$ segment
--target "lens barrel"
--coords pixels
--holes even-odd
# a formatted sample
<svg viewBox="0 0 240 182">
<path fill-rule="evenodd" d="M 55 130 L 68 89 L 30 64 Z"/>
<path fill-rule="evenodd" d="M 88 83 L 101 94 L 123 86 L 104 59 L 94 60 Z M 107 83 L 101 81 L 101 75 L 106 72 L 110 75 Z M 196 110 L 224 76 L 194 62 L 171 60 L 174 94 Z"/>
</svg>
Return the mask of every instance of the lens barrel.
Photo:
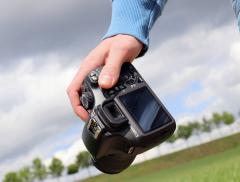
<svg viewBox="0 0 240 182">
<path fill-rule="evenodd" d="M 125 169 L 129 167 L 134 160 L 136 156 L 127 157 L 119 155 L 109 155 L 96 160 L 94 159 L 92 159 L 93 163 L 96 168 L 104 173 L 111 174 L 115 174 L 119 173 Z"/>
</svg>

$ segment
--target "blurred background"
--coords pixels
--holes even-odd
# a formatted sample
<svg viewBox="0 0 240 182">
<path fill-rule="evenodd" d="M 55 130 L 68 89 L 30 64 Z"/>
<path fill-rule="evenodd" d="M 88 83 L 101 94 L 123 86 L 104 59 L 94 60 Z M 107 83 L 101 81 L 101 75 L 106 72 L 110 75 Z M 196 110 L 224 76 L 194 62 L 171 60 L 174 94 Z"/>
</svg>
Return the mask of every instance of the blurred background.
<svg viewBox="0 0 240 182">
<path fill-rule="evenodd" d="M 85 148 L 81 139 L 81 134 L 84 123 L 74 115 L 67 97 L 66 89 L 77 70 L 83 58 L 100 42 L 108 27 L 111 17 L 111 0 L 95 0 L 91 1 L 83 0 L 60 0 L 44 1 L 16 0 L 8 1 L 0 0 L 0 181 L 6 180 L 9 172 L 9 179 L 16 180 L 19 174 L 13 172 L 21 171 L 27 182 L 27 176 L 34 170 L 38 171 L 35 176 L 50 181 L 77 181 L 100 173 L 94 167 L 84 168 L 89 165 L 88 160 L 82 163 L 86 158 Z M 218 139 L 220 149 L 204 149 L 194 148 L 203 155 L 217 153 L 221 150 L 239 146 L 236 139 L 227 140 L 227 144 L 219 139 L 227 135 L 236 134 L 240 131 L 239 119 L 240 103 L 240 41 L 237 23 L 230 1 L 222 0 L 199 1 L 183 0 L 181 2 L 175 1 L 169 1 L 162 15 L 158 20 L 151 32 L 150 40 L 150 49 L 144 57 L 136 60 L 134 64 L 175 118 L 178 125 L 182 127 L 169 141 L 149 152 L 138 157 L 135 162 L 136 163 Z M 157 173 L 163 168 L 186 163 L 176 160 L 173 165 L 160 166 L 166 159 L 162 161 L 145 164 L 150 165 L 149 170 L 145 171 L 137 165 L 125 172 L 118 180 L 126 179 L 140 181 L 144 179 L 137 178 L 138 173 L 134 172 L 134 168 L 144 175 L 154 170 L 155 178 L 151 178 L 154 182 L 159 180 Z M 165 181 L 171 180 L 168 174 L 164 172 Z M 200 145 L 204 147 L 218 146 L 215 142 L 210 145 Z M 186 159 L 192 155 L 184 153 Z M 103 176 L 102 181 L 111 180 Z M 235 166 L 234 170 L 239 170 L 240 166 Z M 70 175 L 72 166 L 74 175 Z M 216 174 L 221 173 L 221 170 L 217 169 Z M 231 146 L 228 141 L 234 141 Z M 206 153 L 201 151 L 212 151 Z M 234 137 L 239 138 L 240 134 Z M 179 159 L 183 157 L 175 157 Z M 240 176 L 236 176 L 237 180 Z"/>
</svg>

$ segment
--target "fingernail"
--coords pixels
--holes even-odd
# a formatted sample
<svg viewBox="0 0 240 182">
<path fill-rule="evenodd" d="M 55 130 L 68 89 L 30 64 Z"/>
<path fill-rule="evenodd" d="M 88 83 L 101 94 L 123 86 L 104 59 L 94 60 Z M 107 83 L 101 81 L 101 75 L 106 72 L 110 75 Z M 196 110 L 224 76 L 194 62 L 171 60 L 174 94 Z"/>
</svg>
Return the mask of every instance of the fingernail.
<svg viewBox="0 0 240 182">
<path fill-rule="evenodd" d="M 112 85 L 113 81 L 113 78 L 107 75 L 103 75 L 100 79 L 99 82 L 100 80 L 100 84 L 105 85 Z"/>
</svg>

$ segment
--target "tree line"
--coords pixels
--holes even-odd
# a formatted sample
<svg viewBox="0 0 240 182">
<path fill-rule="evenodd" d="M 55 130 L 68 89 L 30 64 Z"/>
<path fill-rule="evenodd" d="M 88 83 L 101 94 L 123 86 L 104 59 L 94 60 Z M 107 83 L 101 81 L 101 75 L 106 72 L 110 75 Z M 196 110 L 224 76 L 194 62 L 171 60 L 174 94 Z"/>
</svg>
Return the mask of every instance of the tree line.
<svg viewBox="0 0 240 182">
<path fill-rule="evenodd" d="M 86 151 L 84 151 L 79 153 L 76 157 L 75 162 L 65 167 L 61 160 L 55 157 L 52 160 L 49 166 L 44 165 L 41 159 L 39 158 L 35 158 L 30 166 L 26 166 L 22 168 L 18 171 L 8 172 L 5 176 L 3 180 L 3 182 L 32 182 L 36 180 L 41 181 L 45 180 L 49 177 L 54 178 L 60 178 L 65 170 L 68 175 L 74 174 L 78 172 L 80 168 L 86 168 L 92 165 L 91 160 L 90 154 Z"/>
<path fill-rule="evenodd" d="M 87 168 L 92 165 L 91 158 L 90 154 L 86 151 L 79 153 L 76 157 L 75 162 L 67 166 L 64 166 L 61 160 L 57 158 L 53 158 L 49 166 L 48 167 L 44 165 L 40 158 L 37 158 L 32 161 L 32 165 L 24 167 L 18 171 L 14 172 L 10 172 L 5 175 L 3 182 L 32 182 L 36 180 L 42 181 L 49 177 L 58 178 L 62 175 L 65 170 L 68 175 L 77 174 L 80 169 Z M 199 121 L 197 120 L 188 122 L 188 124 L 178 125 L 176 132 L 165 142 L 174 143 L 178 139 L 182 138 L 183 139 L 188 139 L 191 135 L 195 134 L 199 134 L 203 132 L 211 132 L 211 130 L 223 124 L 228 125 L 234 123 L 235 119 L 234 115 L 228 112 L 224 112 L 220 113 L 214 112 L 210 118 L 208 119 L 204 117 Z"/>
<path fill-rule="evenodd" d="M 205 118 L 205 117 L 201 119 L 203 120 L 198 121 L 198 120 L 188 122 L 188 124 L 178 126 L 176 131 L 166 142 L 173 143 L 178 139 L 182 138 L 183 139 L 188 139 L 191 135 L 195 134 L 199 134 L 205 132 L 210 132 L 215 128 L 221 127 L 219 126 L 223 124 L 228 125 L 234 123 L 235 119 L 234 115 L 231 113 L 225 111 L 221 113 L 214 112 L 209 119 Z"/>
</svg>

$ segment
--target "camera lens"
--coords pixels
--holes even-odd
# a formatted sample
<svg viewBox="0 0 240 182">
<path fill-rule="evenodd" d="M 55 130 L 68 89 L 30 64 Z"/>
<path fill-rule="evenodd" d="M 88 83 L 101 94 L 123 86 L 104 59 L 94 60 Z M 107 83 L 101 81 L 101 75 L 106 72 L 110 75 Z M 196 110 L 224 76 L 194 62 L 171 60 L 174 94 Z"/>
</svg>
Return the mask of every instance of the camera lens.
<svg viewBox="0 0 240 182">
<path fill-rule="evenodd" d="M 131 165 L 134 160 L 136 156 L 131 156 L 113 155 L 109 155 L 107 156 L 106 156 L 96 160 L 94 159 L 93 158 L 93 163 L 96 168 L 105 173 L 110 174 L 115 174 L 119 173 L 127 168 Z"/>
</svg>

